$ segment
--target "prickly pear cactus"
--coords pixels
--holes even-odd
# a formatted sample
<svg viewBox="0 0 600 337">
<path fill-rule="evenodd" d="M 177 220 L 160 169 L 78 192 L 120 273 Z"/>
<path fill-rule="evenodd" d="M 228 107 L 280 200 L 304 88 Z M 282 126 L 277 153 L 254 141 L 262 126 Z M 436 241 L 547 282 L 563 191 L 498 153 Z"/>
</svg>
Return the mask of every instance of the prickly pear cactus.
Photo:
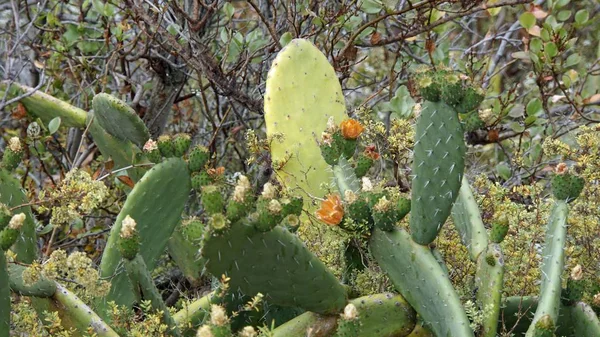
<svg viewBox="0 0 600 337">
<path fill-rule="evenodd" d="M 423 245 L 431 243 L 436 237 L 442 226 L 450 214 L 454 202 L 458 196 L 464 169 L 464 158 L 466 150 L 462 129 L 458 116 L 454 109 L 443 102 L 425 102 L 416 126 L 414 153 L 412 172 L 414 177 L 412 181 L 411 214 L 410 223 L 411 233 L 414 241 Z"/>
<path fill-rule="evenodd" d="M 346 117 L 344 99 L 339 81 L 332 67 L 323 53 L 308 40 L 296 39 L 283 48 L 273 62 L 267 77 L 264 105 L 267 134 L 270 138 L 281 132 L 284 137 L 282 141 L 272 141 L 271 146 L 271 156 L 279 178 L 285 187 L 319 197 L 325 196 L 326 192 L 319 186 L 324 183 L 329 185 L 334 177 L 322 156 L 316 140 L 326 128 L 329 117 L 333 117 L 337 125 Z"/>
<path fill-rule="evenodd" d="M 92 105 L 94 110 L 94 114 L 99 123 L 108 133 L 121 140 L 128 140 L 140 147 L 150 138 L 149 132 L 142 120 L 131 107 L 124 102 L 110 95 L 104 93 L 100 93 L 93 98 Z"/>
<path fill-rule="evenodd" d="M 343 309 L 347 300 L 345 289 L 321 261 L 312 254 L 295 235 L 278 226 L 269 231 L 261 232 L 254 227 L 243 222 L 237 222 L 224 232 L 208 234 L 201 251 L 205 266 L 212 275 L 226 275 L 231 278 L 229 282 L 231 289 L 239 290 L 248 295 L 263 293 L 266 300 L 274 304 L 286 306 L 295 306 L 318 313 L 336 313 Z"/>
<path fill-rule="evenodd" d="M 157 165 L 147 172 L 130 193 L 112 228 L 101 262 L 100 268 L 102 277 L 110 277 L 112 285 L 110 294 L 103 300 L 107 302 L 113 300 L 122 305 L 131 305 L 134 299 L 127 277 L 118 266 L 121 260 L 121 256 L 118 247 L 122 222 L 128 216 L 136 220 L 140 238 L 140 249 L 139 253 L 144 259 L 149 268 L 153 268 L 158 258 L 164 251 L 168 240 L 179 221 L 190 191 L 190 180 L 187 165 L 183 160 L 176 158 L 171 158 Z"/>
</svg>

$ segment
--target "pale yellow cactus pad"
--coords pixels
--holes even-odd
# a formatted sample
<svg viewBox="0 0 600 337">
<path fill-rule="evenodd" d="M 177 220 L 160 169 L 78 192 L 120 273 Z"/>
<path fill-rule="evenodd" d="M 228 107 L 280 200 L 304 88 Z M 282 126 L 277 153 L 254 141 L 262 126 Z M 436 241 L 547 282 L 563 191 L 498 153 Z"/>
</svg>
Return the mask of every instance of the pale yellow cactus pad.
<svg viewBox="0 0 600 337">
<path fill-rule="evenodd" d="M 326 127 L 328 119 L 332 117 L 337 125 L 347 117 L 341 86 L 333 68 L 323 53 L 307 39 L 293 39 L 275 58 L 267 77 L 264 105 L 267 136 L 271 138 L 278 133 L 283 134 L 283 141 L 274 140 L 271 144 L 271 155 L 279 181 L 288 189 L 299 190 L 312 196 L 323 197 L 326 192 L 320 185 L 332 183 L 332 172 L 322 157 L 317 141 Z"/>
</svg>

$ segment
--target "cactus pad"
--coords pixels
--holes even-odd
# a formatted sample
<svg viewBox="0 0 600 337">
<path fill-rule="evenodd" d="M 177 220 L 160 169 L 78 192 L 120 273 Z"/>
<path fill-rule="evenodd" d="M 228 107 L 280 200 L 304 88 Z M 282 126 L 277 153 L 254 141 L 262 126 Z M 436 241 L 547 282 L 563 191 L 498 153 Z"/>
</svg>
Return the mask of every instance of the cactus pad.
<svg viewBox="0 0 600 337">
<path fill-rule="evenodd" d="M 452 206 L 458 195 L 464 169 L 464 158 L 466 150 L 461 126 L 456 112 L 450 107 L 442 102 L 432 103 L 427 101 L 423 106 L 416 128 L 413 165 L 412 170 L 413 177 L 412 184 L 411 213 L 410 226 L 413 240 L 420 244 L 429 244 L 435 239 L 439 231 L 451 212 Z"/>
<path fill-rule="evenodd" d="M 121 257 L 118 247 L 122 221 L 128 215 L 137 222 L 136 228 L 140 236 L 140 254 L 144 259 L 149 268 L 153 268 L 158 258 L 163 252 L 168 240 L 179 221 L 190 190 L 190 179 L 186 163 L 181 159 L 173 158 L 156 165 L 145 174 L 135 186 L 129 195 L 111 230 L 100 266 L 102 277 L 113 277 L 111 291 L 105 301 L 115 300 L 117 304 L 128 305 L 133 303 L 133 294 L 129 288 L 127 276 L 118 267 Z"/>
<path fill-rule="evenodd" d="M 271 303 L 284 306 L 295 306 L 318 313 L 336 313 L 343 309 L 347 301 L 345 289 L 329 270 L 304 245 L 297 237 L 279 226 L 267 232 L 260 232 L 255 227 L 238 221 L 226 232 L 219 235 L 212 234 L 205 242 L 201 252 L 207 270 L 213 275 L 218 276 L 225 274 L 232 279 L 228 282 L 232 290 L 240 290 L 247 295 L 251 296 L 259 292 L 265 295 L 265 299 Z"/>
<path fill-rule="evenodd" d="M 316 140 L 326 128 L 329 117 L 333 117 L 336 125 L 346 118 L 344 98 L 339 81 L 332 67 L 323 53 L 308 40 L 296 39 L 283 48 L 273 62 L 267 77 L 264 104 L 267 135 L 271 137 L 278 133 L 283 133 L 284 141 L 274 141 L 270 144 L 273 163 L 286 163 L 277 169 L 277 174 L 284 186 L 290 189 L 298 188 L 311 195 L 321 197 L 328 192 L 321 188 L 321 184 L 329 184 L 332 179 L 332 173 L 322 156 Z"/>
<path fill-rule="evenodd" d="M 110 95 L 104 93 L 100 93 L 93 98 L 92 104 L 95 116 L 99 123 L 108 133 L 121 140 L 128 140 L 140 147 L 144 145 L 146 141 L 150 138 L 149 132 L 142 120 L 131 107 L 124 102 Z"/>
<path fill-rule="evenodd" d="M 370 250 L 374 257 L 382 268 L 387 273 L 395 287 L 438 336 L 467 337 L 473 337 L 473 333 L 470 328 L 469 321 L 458 296 L 449 280 L 428 247 L 416 244 L 407 232 L 401 229 L 397 229 L 391 232 L 385 232 L 376 228 L 370 240 Z"/>
</svg>

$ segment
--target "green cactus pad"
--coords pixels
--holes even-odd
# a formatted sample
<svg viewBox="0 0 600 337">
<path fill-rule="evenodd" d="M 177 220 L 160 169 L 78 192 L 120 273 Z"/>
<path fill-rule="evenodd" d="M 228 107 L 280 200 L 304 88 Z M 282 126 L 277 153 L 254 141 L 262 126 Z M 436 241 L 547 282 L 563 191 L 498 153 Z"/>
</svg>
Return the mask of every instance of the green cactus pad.
<svg viewBox="0 0 600 337">
<path fill-rule="evenodd" d="M 200 242 L 192 241 L 181 232 L 183 232 L 181 224 L 173 233 L 168 242 L 168 250 L 169 254 L 183 273 L 186 278 L 194 285 L 199 284 L 202 268 L 198 261 L 198 257 L 197 257 L 200 246 Z"/>
<path fill-rule="evenodd" d="M 370 158 L 363 154 L 358 159 L 356 163 L 355 170 L 355 174 L 357 178 L 361 178 L 366 175 L 366 174 L 370 169 L 374 163 L 373 159 Z"/>
<path fill-rule="evenodd" d="M 172 137 L 168 135 L 161 135 L 157 140 L 157 146 L 161 155 L 167 158 L 174 157 L 175 157 L 175 148 Z"/>
<path fill-rule="evenodd" d="M 217 213 L 221 213 L 224 209 L 225 203 L 223 196 L 218 186 L 214 185 L 209 185 L 202 188 L 202 194 L 201 199 L 204 210 L 208 215 L 212 215 Z"/>
<path fill-rule="evenodd" d="M 9 281 L 11 290 L 21 295 L 25 296 L 48 297 L 53 296 L 57 288 L 54 281 L 43 277 L 33 284 L 25 284 L 22 278 L 23 271 L 28 267 L 13 263 L 8 264 Z"/>
<path fill-rule="evenodd" d="M 16 241 L 10 249 L 17 254 L 17 261 L 25 263 L 30 263 L 37 259 L 37 240 L 34 219 L 29 206 L 24 206 L 13 210 L 13 214 L 24 213 L 26 217 L 25 221 L 20 230 L 21 235 L 19 235 Z M 6 205 L 10 208 L 28 203 L 27 197 L 18 180 L 11 176 L 9 172 L 0 168 L 0 202 Z"/>
<path fill-rule="evenodd" d="M 0 230 L 4 229 L 9 223 L 11 219 L 12 215 L 8 207 L 4 204 L 0 202 Z"/>
<path fill-rule="evenodd" d="M 122 256 L 127 260 L 131 260 L 135 258 L 139 251 L 139 235 L 133 235 L 132 237 L 126 238 L 121 237 L 119 240 L 119 250 Z"/>
<path fill-rule="evenodd" d="M 460 236 L 461 241 L 468 250 L 472 261 L 476 261 L 481 253 L 487 249 L 488 243 L 488 238 L 477 203 L 474 197 L 466 177 L 463 177 L 457 200 L 452 209 L 452 216 L 453 222 Z"/>
<path fill-rule="evenodd" d="M 472 86 L 468 86 L 465 91 L 465 95 L 460 104 L 455 107 L 456 111 L 460 113 L 464 113 L 477 112 L 476 110 L 484 99 L 485 95 L 484 91 L 480 88 L 477 88 Z"/>
<path fill-rule="evenodd" d="M 206 171 L 203 171 L 199 172 L 195 172 L 192 174 L 191 181 L 192 187 L 194 190 L 201 191 L 203 187 L 208 185 L 212 183 L 213 181 Z"/>
<path fill-rule="evenodd" d="M 122 220 L 128 215 L 135 220 L 137 224 L 136 229 L 140 237 L 140 254 L 144 259 L 149 268 L 153 269 L 159 256 L 163 253 L 168 240 L 179 221 L 190 191 L 190 179 L 186 163 L 182 160 L 177 158 L 168 159 L 149 170 L 135 186 L 129 195 L 111 230 L 101 262 L 100 269 L 102 277 L 112 277 L 112 285 L 110 293 L 104 300 L 107 302 L 113 300 L 118 304 L 129 306 L 133 303 L 134 298 L 127 277 L 118 266 L 121 260 L 121 255 L 118 249 Z"/>
<path fill-rule="evenodd" d="M 334 276 L 304 245 L 297 237 L 281 227 L 277 227 L 267 232 L 260 232 L 253 226 L 237 221 L 227 232 L 207 238 L 201 251 L 207 269 L 211 274 L 219 277 L 224 274 L 232 278 L 229 282 L 232 291 L 240 290 L 245 294 L 251 296 L 259 292 L 265 295 L 265 299 L 271 303 L 284 306 L 295 306 L 318 313 L 329 314 L 337 313 L 345 307 L 347 298 L 345 289 Z"/>
<path fill-rule="evenodd" d="M 552 179 L 551 183 L 552 187 L 552 191 L 556 200 L 571 202 L 576 199 L 584 188 L 585 180 L 581 177 L 572 174 L 567 172 L 563 174 L 555 174 Z"/>
<path fill-rule="evenodd" d="M 579 301 L 583 298 L 585 292 L 586 284 L 585 280 L 583 279 L 576 280 L 570 277 L 567 281 L 567 287 L 563 290 L 561 298 L 563 304 L 568 305 L 573 304 Z"/>
<path fill-rule="evenodd" d="M 9 277 L 7 267 L 7 261 L 5 256 L 4 251 L 0 250 L 0 334 L 2 334 L 2 337 L 8 337 L 10 330 L 11 326 L 10 322 L 11 312 L 11 293 L 9 285 Z"/>
<path fill-rule="evenodd" d="M 133 286 L 135 296 L 138 303 L 141 303 L 142 300 L 149 300 L 153 310 L 161 312 L 163 321 L 169 327 L 167 334 L 171 336 L 179 336 L 179 330 L 175 321 L 171 315 L 158 290 L 155 285 L 152 277 L 142 257 L 138 254 L 132 259 L 125 260 L 124 263 L 130 282 Z"/>
<path fill-rule="evenodd" d="M 541 318 L 547 315 L 555 322 L 557 322 L 559 313 L 562 284 L 561 277 L 563 270 L 565 253 L 564 248 L 566 240 L 567 228 L 568 204 L 564 201 L 556 201 L 552 210 L 546 232 L 544 247 L 542 253 L 542 279 L 540 289 L 540 300 L 533 321 L 528 330 L 526 336 L 533 337 L 537 331 L 536 324 Z"/>
<path fill-rule="evenodd" d="M 105 129 L 108 133 L 120 140 L 128 140 L 135 144 L 139 147 L 143 146 L 150 137 L 149 131 L 141 119 L 132 108 L 122 101 L 110 95 L 103 93 L 95 95 L 92 102 L 95 117 L 98 121 L 100 126 Z"/>
<path fill-rule="evenodd" d="M 463 134 L 457 114 L 453 109 L 443 102 L 434 103 L 430 102 L 425 102 L 416 126 L 414 153 L 412 171 L 414 177 L 412 181 L 411 212 L 410 227 L 413 240 L 420 244 L 428 244 L 433 241 L 450 214 L 454 202 L 458 196 L 464 169 L 464 158 L 466 150 Z"/>
<path fill-rule="evenodd" d="M 329 166 L 322 157 L 319 147 L 316 141 L 326 128 L 329 117 L 333 117 L 337 125 L 347 118 L 341 86 L 333 68 L 323 53 L 308 40 L 295 39 L 282 49 L 274 60 L 267 77 L 264 105 L 267 136 L 271 137 L 278 133 L 283 133 L 284 138 L 282 142 L 276 141 L 271 142 L 271 154 L 273 162 L 286 163 L 277 169 L 277 175 L 286 188 L 300 191 L 316 197 L 323 197 L 327 192 L 320 184 L 329 184 L 332 180 L 332 174 Z"/>
<path fill-rule="evenodd" d="M 358 336 L 371 337 L 383 337 L 406 336 L 412 331 L 415 326 L 416 318 L 415 312 L 402 296 L 388 293 L 364 296 L 349 301 L 354 304 L 358 311 L 361 324 L 358 330 Z M 322 316 L 311 312 L 307 312 L 285 323 L 273 330 L 273 337 L 287 337 L 306 336 L 308 331 L 319 331 L 319 336 L 330 336 L 336 327 L 336 316 Z M 338 322 L 342 318 L 337 318 Z"/>
<path fill-rule="evenodd" d="M 132 142 L 125 140 L 121 140 L 111 135 L 102 128 L 96 118 L 93 118 L 93 113 L 90 113 L 88 117 L 88 123 L 92 123 L 89 127 L 89 131 L 96 145 L 104 157 L 113 159 L 115 169 L 123 168 L 131 165 L 135 163 L 136 157 L 141 151 Z M 127 175 L 135 181 L 138 181 L 145 173 L 147 169 L 144 167 L 135 167 L 127 170 Z"/>
<path fill-rule="evenodd" d="M 479 256 L 475 280 L 475 284 L 477 291 L 476 297 L 478 306 L 484 313 L 481 333 L 481 337 L 497 337 L 497 323 L 500 318 L 500 311 L 504 272 L 504 258 L 499 245 L 495 244 L 490 244 L 487 253 Z M 494 261 L 490 264 L 490 259 Z"/>
<path fill-rule="evenodd" d="M 61 126 L 68 127 L 85 128 L 86 124 L 86 120 L 87 112 L 66 102 L 27 86 L 19 84 L 13 82 L 9 90 L 8 98 L 16 97 L 33 91 L 33 94 L 19 100 L 25 107 L 28 113 L 40 118 L 46 126 L 52 120 L 57 117 L 61 117 Z M 0 83 L 0 94 L 4 95 L 3 91 L 6 90 L 6 83 Z"/>
<path fill-rule="evenodd" d="M 374 258 L 390 278 L 395 287 L 438 336 L 467 337 L 474 337 L 469 320 L 462 306 L 461 302 L 450 281 L 428 247 L 417 244 L 412 240 L 410 234 L 399 228 L 389 233 L 375 228 L 369 246 Z"/>
</svg>

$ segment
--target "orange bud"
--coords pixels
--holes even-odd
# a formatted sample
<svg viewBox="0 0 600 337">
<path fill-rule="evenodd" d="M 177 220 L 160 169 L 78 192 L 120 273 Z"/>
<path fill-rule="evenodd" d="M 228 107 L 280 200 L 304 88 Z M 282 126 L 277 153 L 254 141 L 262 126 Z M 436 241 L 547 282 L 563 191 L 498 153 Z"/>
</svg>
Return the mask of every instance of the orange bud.
<svg viewBox="0 0 600 337">
<path fill-rule="evenodd" d="M 370 145 L 365 147 L 364 155 L 372 159 L 373 160 L 377 160 L 380 158 L 380 154 L 376 151 L 376 149 L 375 145 Z"/>
<path fill-rule="evenodd" d="M 339 195 L 335 194 L 333 195 L 328 195 L 327 199 L 321 202 L 321 207 L 316 213 L 317 218 L 321 221 L 329 225 L 337 225 L 341 222 L 344 215 L 344 211 L 341 199 Z"/>
<path fill-rule="evenodd" d="M 348 119 L 343 121 L 340 125 L 342 136 L 346 139 L 353 139 L 351 140 L 358 138 L 360 134 L 364 131 L 364 127 L 357 121 L 353 119 Z"/>
</svg>

